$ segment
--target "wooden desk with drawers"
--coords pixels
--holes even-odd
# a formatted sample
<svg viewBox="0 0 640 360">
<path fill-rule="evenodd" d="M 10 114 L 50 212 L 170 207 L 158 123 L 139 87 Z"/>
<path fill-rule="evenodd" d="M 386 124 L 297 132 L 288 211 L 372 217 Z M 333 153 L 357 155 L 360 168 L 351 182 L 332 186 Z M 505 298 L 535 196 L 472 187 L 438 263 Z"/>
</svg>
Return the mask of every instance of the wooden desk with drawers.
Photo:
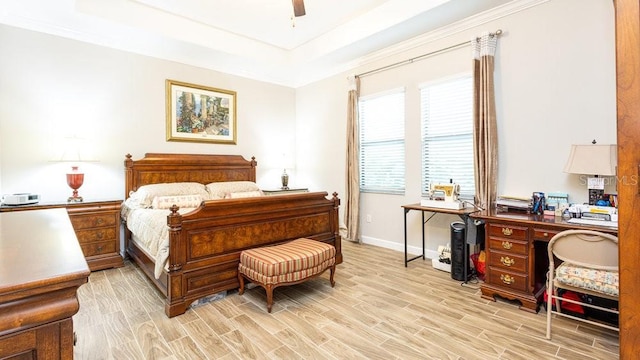
<svg viewBox="0 0 640 360">
<path fill-rule="evenodd" d="M 499 212 L 492 210 L 473 214 L 472 218 L 485 220 L 485 240 L 486 266 L 485 281 L 481 287 L 482 297 L 487 299 L 494 300 L 496 295 L 511 300 L 518 300 L 521 304 L 520 309 L 532 312 L 537 312 L 545 290 L 546 274 L 548 267 L 547 242 L 556 234 L 562 231 L 572 229 L 585 229 L 599 231 L 617 235 L 617 228 L 575 224 L 567 222 L 558 217 L 546 217 L 539 215 Z"/>
</svg>

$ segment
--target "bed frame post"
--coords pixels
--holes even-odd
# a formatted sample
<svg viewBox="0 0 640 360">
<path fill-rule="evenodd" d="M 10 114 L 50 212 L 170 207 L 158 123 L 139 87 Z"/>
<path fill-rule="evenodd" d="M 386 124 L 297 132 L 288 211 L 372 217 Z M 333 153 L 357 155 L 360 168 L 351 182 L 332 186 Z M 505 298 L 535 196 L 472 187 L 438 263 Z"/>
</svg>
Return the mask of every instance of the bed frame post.
<svg viewBox="0 0 640 360">
<path fill-rule="evenodd" d="M 333 192 L 332 197 L 333 204 L 332 227 L 334 230 L 334 236 L 335 240 L 334 242 L 336 249 L 336 264 L 342 263 L 341 241 L 339 221 L 339 210 L 340 200 L 337 192 Z"/>
<path fill-rule="evenodd" d="M 257 165 L 257 161 L 255 160 L 255 156 L 252 156 L 251 158 L 250 165 L 252 169 L 252 175 L 250 175 L 250 181 L 256 182 L 256 172 L 255 170 Z"/>
<path fill-rule="evenodd" d="M 125 171 L 125 197 L 123 198 L 127 199 L 131 190 L 130 185 L 133 184 L 133 168 L 132 170 L 133 164 L 132 155 L 130 154 L 126 154 L 124 163 Z"/>
<path fill-rule="evenodd" d="M 165 313 L 170 317 L 184 313 L 186 310 L 187 305 L 184 298 L 182 282 L 183 278 L 181 274 L 183 265 L 186 260 L 185 246 L 181 242 L 183 241 L 180 234 L 182 227 L 182 216 L 178 213 L 179 207 L 174 204 L 170 209 L 171 213 L 167 216 L 167 224 L 169 228 L 169 249 L 168 278 L 167 289 L 168 297 L 165 304 Z"/>
<path fill-rule="evenodd" d="M 125 171 L 125 194 L 124 199 L 128 199 L 130 190 L 130 185 L 133 184 L 133 171 L 132 169 L 133 165 L 132 154 L 126 154 L 124 163 Z M 129 246 L 129 242 L 132 236 L 131 232 L 124 223 L 122 220 L 121 224 L 124 224 L 124 251 L 123 251 L 125 259 L 129 257 L 129 251 L 128 253 Z"/>
</svg>

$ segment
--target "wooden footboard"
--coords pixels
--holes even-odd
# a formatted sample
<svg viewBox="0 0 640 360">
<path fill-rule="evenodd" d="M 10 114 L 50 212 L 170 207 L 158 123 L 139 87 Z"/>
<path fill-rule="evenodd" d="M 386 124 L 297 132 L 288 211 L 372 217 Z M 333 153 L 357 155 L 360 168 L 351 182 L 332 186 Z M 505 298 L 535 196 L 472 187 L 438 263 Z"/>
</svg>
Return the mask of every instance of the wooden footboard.
<svg viewBox="0 0 640 360">
<path fill-rule="evenodd" d="M 184 313 L 193 301 L 212 294 L 239 287 L 238 274 L 239 255 L 242 250 L 255 247 L 281 243 L 303 237 L 331 244 L 336 247 L 336 264 L 342 263 L 341 240 L 339 233 L 338 212 L 340 201 L 335 192 L 329 200 L 325 191 L 287 195 L 206 201 L 195 211 L 180 216 L 175 207 L 166 219 L 169 227 L 170 241 L 168 269 L 156 280 L 154 276 L 154 261 L 132 241 L 130 232 L 125 228 L 125 246 L 128 254 L 166 297 L 165 312 L 170 317 Z M 246 160 L 240 156 L 233 155 L 173 154 L 149 153 L 142 159 L 133 161 L 130 154 L 125 158 L 125 197 L 143 185 L 172 182 L 199 182 L 203 184 L 227 181 L 255 181 L 255 170 L 257 163 L 254 158 Z"/>
<path fill-rule="evenodd" d="M 196 299 L 225 290 L 238 288 L 239 284 L 237 276 L 240 252 L 245 249 L 261 246 L 277 244 L 303 237 L 321 241 L 335 246 L 337 251 L 336 262 L 342 262 L 341 245 L 338 224 L 338 209 L 340 201 L 334 192 L 332 199 L 327 199 L 325 191 L 301 194 L 281 196 L 212 201 L 206 202 L 195 212 L 182 216 L 174 210 L 168 218 L 170 238 L 170 253 L 168 269 L 167 298 L 165 311 L 169 317 L 184 313 L 190 304 Z"/>
</svg>

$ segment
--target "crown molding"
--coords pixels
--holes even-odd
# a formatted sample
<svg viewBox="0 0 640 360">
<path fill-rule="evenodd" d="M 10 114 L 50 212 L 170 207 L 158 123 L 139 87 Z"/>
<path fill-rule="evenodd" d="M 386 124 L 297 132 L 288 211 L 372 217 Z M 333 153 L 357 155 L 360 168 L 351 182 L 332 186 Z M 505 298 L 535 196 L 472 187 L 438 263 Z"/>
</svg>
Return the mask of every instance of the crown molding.
<svg viewBox="0 0 640 360">
<path fill-rule="evenodd" d="M 539 5 L 549 2 L 551 0 L 518 0 L 511 2 L 442 27 L 424 34 L 415 37 L 359 58 L 347 63 L 335 67 L 331 70 L 320 74 L 316 72 L 314 78 L 306 78 L 296 86 L 302 86 L 309 83 L 320 80 L 327 77 L 346 72 L 351 72 L 355 69 L 366 71 L 376 68 L 374 64 L 396 55 L 424 46 L 439 40 L 444 39 L 468 30 L 478 27 L 482 25 L 520 12 Z"/>
<path fill-rule="evenodd" d="M 268 57 L 247 57 L 242 54 L 230 54 L 210 49 L 204 51 L 195 44 L 183 43 L 173 39 L 162 39 L 152 32 L 144 31 L 127 26 L 113 30 L 106 21 L 94 20 L 92 30 L 79 30 L 71 26 L 62 25 L 58 22 L 34 15 L 27 15 L 6 8 L 0 10 L 0 23 L 7 25 L 50 34 L 115 49 L 177 62 L 287 87 L 296 88 L 333 76 L 354 71 L 368 71 L 392 57 L 475 28 L 496 20 L 545 3 L 551 0 L 515 0 L 508 3 L 467 18 L 349 61 L 318 59 L 310 63 L 300 62 L 286 56 L 280 56 L 276 62 Z M 56 18 L 64 15 L 59 8 L 53 7 L 49 10 Z M 162 41 L 164 46 L 159 50 L 152 45 Z M 83 19 L 71 18 L 71 22 L 78 21 L 82 23 Z"/>
</svg>

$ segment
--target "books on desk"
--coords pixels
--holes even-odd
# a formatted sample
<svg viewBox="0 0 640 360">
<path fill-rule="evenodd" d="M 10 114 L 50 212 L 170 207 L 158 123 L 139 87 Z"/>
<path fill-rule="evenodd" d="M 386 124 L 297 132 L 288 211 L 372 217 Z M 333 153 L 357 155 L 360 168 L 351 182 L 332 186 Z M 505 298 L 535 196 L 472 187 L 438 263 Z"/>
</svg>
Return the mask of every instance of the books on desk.
<svg viewBox="0 0 640 360">
<path fill-rule="evenodd" d="M 496 207 L 507 210 L 526 211 L 529 209 L 531 202 L 530 198 L 511 196 L 503 195 L 499 195 L 496 200 Z"/>
</svg>

